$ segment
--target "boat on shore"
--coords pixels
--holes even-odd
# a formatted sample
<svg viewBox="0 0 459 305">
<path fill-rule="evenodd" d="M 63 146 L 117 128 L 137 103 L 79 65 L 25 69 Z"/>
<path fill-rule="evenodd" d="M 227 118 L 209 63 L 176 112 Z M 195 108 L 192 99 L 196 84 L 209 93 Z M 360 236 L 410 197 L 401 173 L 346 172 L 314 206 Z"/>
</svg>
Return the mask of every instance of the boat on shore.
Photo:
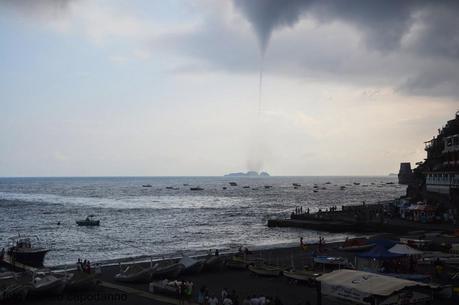
<svg viewBox="0 0 459 305">
<path fill-rule="evenodd" d="M 248 268 L 252 273 L 260 276 L 271 277 L 277 277 L 281 275 L 283 271 L 283 269 L 275 266 L 271 266 L 262 264 L 260 265 L 249 265 Z"/>
<path fill-rule="evenodd" d="M 158 266 L 153 274 L 153 278 L 175 278 L 179 276 L 181 274 L 185 267 L 180 263 L 174 263 L 162 266 Z"/>
<path fill-rule="evenodd" d="M 37 273 L 34 273 L 31 282 L 29 283 L 30 287 L 29 294 L 37 296 L 46 295 L 60 295 L 65 288 L 66 284 L 64 279 L 56 276 L 52 274 L 48 274 L 41 272 Z"/>
<path fill-rule="evenodd" d="M 89 273 L 81 271 L 76 271 L 72 273 L 65 273 L 63 279 L 64 277 L 65 285 L 65 290 L 74 291 L 88 290 L 96 287 L 97 285 L 96 273 Z"/>
<path fill-rule="evenodd" d="M 100 220 L 95 220 L 94 217 L 96 216 L 92 215 L 88 215 L 86 219 L 82 220 L 77 220 L 76 223 L 79 226 L 99 226 L 100 224 Z"/>
<path fill-rule="evenodd" d="M 119 273 L 115 275 L 115 280 L 120 282 L 139 283 L 144 282 L 148 282 L 152 279 L 153 275 L 157 268 L 158 268 L 159 264 L 151 265 L 147 268 L 143 268 L 137 264 L 133 264 L 128 266 L 123 270 Z"/>
<path fill-rule="evenodd" d="M 194 274 L 199 273 L 203 270 L 205 262 L 204 260 L 200 260 L 187 256 L 183 256 L 178 262 L 184 266 L 184 268 L 182 272 L 184 274 Z"/>
<path fill-rule="evenodd" d="M 204 265 L 204 270 L 209 271 L 218 271 L 222 269 L 225 263 L 225 259 L 223 256 L 215 255 L 216 256 L 211 256 L 206 259 Z"/>
<path fill-rule="evenodd" d="M 39 238 L 36 236 L 24 236 L 18 235 L 17 237 L 13 237 L 9 238 L 9 246 L 6 252 L 9 257 L 13 263 L 18 262 L 28 266 L 35 267 L 43 267 L 44 259 L 49 250 L 39 245 Z"/>
<path fill-rule="evenodd" d="M 318 276 L 322 275 L 321 274 L 313 271 L 307 270 L 300 270 L 290 269 L 292 270 L 287 270 L 283 271 L 283 275 L 290 280 L 312 284 Z"/>
</svg>

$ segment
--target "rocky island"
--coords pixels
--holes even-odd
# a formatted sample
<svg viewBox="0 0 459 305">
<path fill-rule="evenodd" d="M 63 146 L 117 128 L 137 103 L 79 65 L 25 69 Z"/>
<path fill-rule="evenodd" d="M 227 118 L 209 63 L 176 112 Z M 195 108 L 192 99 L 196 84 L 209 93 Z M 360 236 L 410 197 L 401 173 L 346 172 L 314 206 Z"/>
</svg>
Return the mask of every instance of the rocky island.
<svg viewBox="0 0 459 305">
<path fill-rule="evenodd" d="M 256 171 L 249 171 L 245 173 L 243 172 L 230 173 L 223 176 L 230 177 L 267 177 L 271 176 L 267 172 L 263 171 L 259 173 Z"/>
</svg>

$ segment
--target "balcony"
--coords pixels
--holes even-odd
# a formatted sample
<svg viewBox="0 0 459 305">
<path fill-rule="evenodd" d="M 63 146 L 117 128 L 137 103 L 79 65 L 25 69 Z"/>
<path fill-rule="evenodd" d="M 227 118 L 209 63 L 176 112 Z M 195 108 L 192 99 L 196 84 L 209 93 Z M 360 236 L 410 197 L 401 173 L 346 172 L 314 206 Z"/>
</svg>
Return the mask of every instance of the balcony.
<svg viewBox="0 0 459 305">
<path fill-rule="evenodd" d="M 447 137 L 444 138 L 444 148 L 442 152 L 443 153 L 454 152 L 459 151 L 459 135 L 457 134 L 455 135 L 454 135 Z"/>
<path fill-rule="evenodd" d="M 447 173 L 435 172 L 433 173 L 428 173 L 426 176 L 426 185 L 427 191 L 441 193 L 448 194 L 452 188 L 459 188 L 459 173 Z"/>
</svg>

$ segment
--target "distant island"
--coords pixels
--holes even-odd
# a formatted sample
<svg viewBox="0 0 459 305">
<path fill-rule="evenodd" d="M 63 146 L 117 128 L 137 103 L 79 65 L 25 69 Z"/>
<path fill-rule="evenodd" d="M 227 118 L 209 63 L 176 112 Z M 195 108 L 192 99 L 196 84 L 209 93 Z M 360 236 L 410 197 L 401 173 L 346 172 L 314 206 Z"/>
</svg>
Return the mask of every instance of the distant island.
<svg viewBox="0 0 459 305">
<path fill-rule="evenodd" d="M 249 171 L 245 173 L 243 172 L 230 173 L 223 176 L 232 177 L 268 177 L 270 176 L 269 173 L 263 171 L 259 173 L 255 171 Z"/>
</svg>

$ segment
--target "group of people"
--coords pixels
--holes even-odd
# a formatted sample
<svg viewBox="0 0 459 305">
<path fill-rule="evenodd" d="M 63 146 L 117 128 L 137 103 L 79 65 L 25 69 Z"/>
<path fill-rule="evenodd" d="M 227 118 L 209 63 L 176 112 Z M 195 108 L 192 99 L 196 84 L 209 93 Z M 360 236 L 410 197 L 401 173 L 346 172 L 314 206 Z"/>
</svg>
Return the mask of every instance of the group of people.
<svg viewBox="0 0 459 305">
<path fill-rule="evenodd" d="M 77 270 L 83 272 L 87 273 L 91 273 L 91 264 L 89 260 L 86 260 L 82 261 L 79 257 L 77 264 Z"/>
<path fill-rule="evenodd" d="M 228 289 L 224 288 L 222 289 L 221 294 L 221 298 L 218 298 L 218 297 L 214 295 L 210 295 L 208 288 L 206 286 L 202 286 L 198 293 L 198 294 L 197 298 L 198 304 L 209 305 L 238 305 L 239 303 L 239 299 L 234 289 L 233 289 L 230 293 Z"/>
<path fill-rule="evenodd" d="M 180 281 L 182 282 L 175 281 L 175 283 L 178 299 L 179 297 L 180 303 L 182 303 L 183 304 L 185 299 L 191 299 L 193 292 L 193 283 L 189 281 Z"/>
<path fill-rule="evenodd" d="M 220 298 L 214 295 L 210 295 L 207 286 L 202 286 L 198 294 L 198 304 L 209 305 L 240 305 L 238 304 L 247 305 L 270 305 L 268 304 L 277 305 L 282 305 L 282 303 L 278 297 L 272 298 L 259 295 L 250 295 L 243 299 L 241 304 L 235 290 L 230 290 L 224 287 L 221 292 Z"/>
<path fill-rule="evenodd" d="M 321 236 L 319 236 L 319 240 L 317 246 L 317 250 L 312 252 L 316 252 L 320 253 L 325 251 L 325 244 L 326 246 L 325 238 Z M 305 251 L 306 251 L 310 248 L 308 248 L 308 244 L 305 244 L 304 241 L 303 237 L 300 237 L 300 248 Z"/>
</svg>

